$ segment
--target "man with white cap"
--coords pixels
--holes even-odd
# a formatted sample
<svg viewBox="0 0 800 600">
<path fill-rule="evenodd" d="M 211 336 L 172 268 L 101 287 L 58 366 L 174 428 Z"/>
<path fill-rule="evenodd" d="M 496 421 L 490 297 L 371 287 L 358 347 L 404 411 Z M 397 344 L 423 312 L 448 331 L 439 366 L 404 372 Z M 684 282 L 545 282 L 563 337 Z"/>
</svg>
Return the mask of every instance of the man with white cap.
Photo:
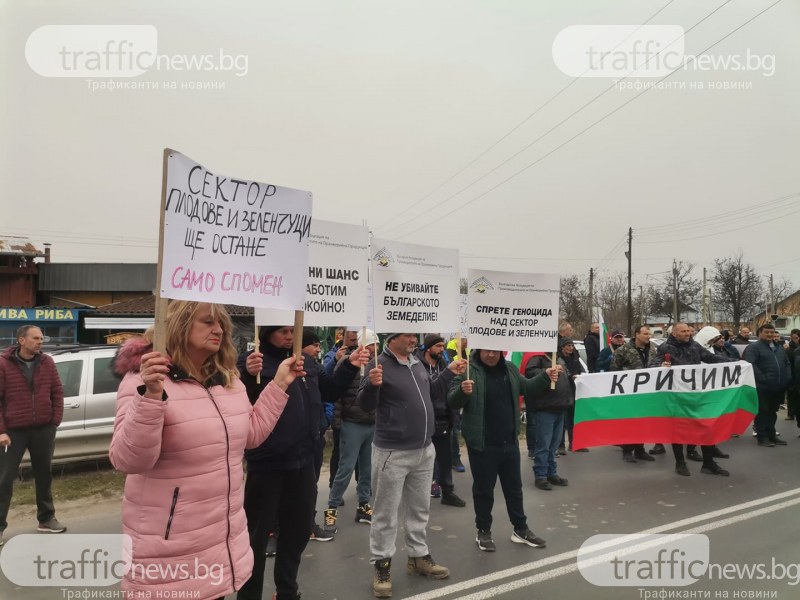
<svg viewBox="0 0 800 600">
<path fill-rule="evenodd" d="M 404 526 L 405 542 L 409 555 L 406 572 L 441 579 L 449 577 L 449 570 L 433 561 L 426 542 L 426 535 L 430 506 L 430 490 L 435 452 L 431 441 L 434 430 L 434 414 L 431 393 L 445 394 L 453 378 L 466 370 L 466 360 L 455 360 L 442 372 L 433 377 L 413 354 L 417 341 L 417 334 L 389 333 L 383 351 L 378 358 L 378 366 L 371 369 L 368 377 L 363 380 L 357 397 L 364 410 L 377 410 L 372 457 L 372 484 L 374 495 L 374 508 L 370 538 L 371 562 L 374 566 L 373 592 L 376 597 L 385 598 L 392 596 L 390 570 L 398 529 L 398 512 L 402 501 L 405 507 Z"/>
<path fill-rule="evenodd" d="M 356 510 L 355 522 L 371 524 L 373 510 L 370 504 L 371 484 L 371 456 L 375 422 L 375 410 L 364 410 L 357 401 L 357 396 L 361 382 L 360 368 L 349 360 L 349 350 L 339 361 L 334 369 L 333 378 L 336 386 L 345 390 L 335 404 L 334 419 L 341 421 L 340 436 L 340 450 L 339 465 L 329 494 L 328 507 L 325 511 L 325 529 L 330 533 L 335 533 L 339 507 L 342 503 L 342 497 L 350 483 L 351 477 L 357 462 L 359 467 L 357 480 L 358 506 Z M 358 333 L 358 348 L 366 348 L 369 353 L 370 362 L 374 360 L 378 341 L 376 334 L 372 330 L 366 329 Z"/>
</svg>

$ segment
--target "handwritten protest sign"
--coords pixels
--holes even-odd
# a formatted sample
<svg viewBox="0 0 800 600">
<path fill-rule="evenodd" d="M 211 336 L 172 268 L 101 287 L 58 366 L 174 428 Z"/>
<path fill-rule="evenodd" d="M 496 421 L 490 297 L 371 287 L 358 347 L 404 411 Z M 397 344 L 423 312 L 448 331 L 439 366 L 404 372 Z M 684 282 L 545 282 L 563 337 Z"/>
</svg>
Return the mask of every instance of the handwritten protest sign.
<svg viewBox="0 0 800 600">
<path fill-rule="evenodd" d="M 560 277 L 556 274 L 533 274 L 469 269 L 468 274 L 468 347 L 492 350 L 501 350 L 541 352 L 552 352 L 556 350 L 557 341 Z"/>
<path fill-rule="evenodd" d="M 309 245 L 309 263 L 304 306 L 304 324 L 308 326 L 338 326 L 344 323 L 360 326 L 367 324 L 368 310 L 367 306 L 368 292 L 368 251 L 369 235 L 367 227 L 319 220 L 315 219 L 311 226 Z M 290 311 L 255 308 L 255 317 L 257 325 L 286 325 L 293 322 L 294 314 Z"/>
<path fill-rule="evenodd" d="M 374 309 L 375 313 L 375 332 L 388 332 L 420 333 L 458 330 L 459 325 L 458 301 L 459 297 L 458 250 L 403 243 L 389 240 L 374 238 L 372 244 Z"/>
<path fill-rule="evenodd" d="M 294 310 L 304 307 L 308 269 L 308 246 L 311 224 L 312 196 L 309 192 L 215 174 L 179 152 L 169 151 L 167 158 L 165 191 L 163 206 L 163 248 L 160 258 L 160 297 Z"/>
</svg>

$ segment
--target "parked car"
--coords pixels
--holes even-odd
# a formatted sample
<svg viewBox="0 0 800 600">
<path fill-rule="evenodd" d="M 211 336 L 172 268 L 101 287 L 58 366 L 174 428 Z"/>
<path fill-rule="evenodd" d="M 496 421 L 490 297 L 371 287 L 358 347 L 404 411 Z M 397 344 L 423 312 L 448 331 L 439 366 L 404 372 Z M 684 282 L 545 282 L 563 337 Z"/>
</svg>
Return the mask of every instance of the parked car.
<svg viewBox="0 0 800 600">
<path fill-rule="evenodd" d="M 53 463 L 61 463 L 87 459 L 107 457 L 113 429 L 117 391 L 120 381 L 112 372 L 111 363 L 119 346 L 97 346 L 74 346 L 56 349 L 44 349 L 54 359 L 64 390 L 64 417 L 56 433 Z M 30 463 L 27 453 L 22 464 Z"/>
</svg>

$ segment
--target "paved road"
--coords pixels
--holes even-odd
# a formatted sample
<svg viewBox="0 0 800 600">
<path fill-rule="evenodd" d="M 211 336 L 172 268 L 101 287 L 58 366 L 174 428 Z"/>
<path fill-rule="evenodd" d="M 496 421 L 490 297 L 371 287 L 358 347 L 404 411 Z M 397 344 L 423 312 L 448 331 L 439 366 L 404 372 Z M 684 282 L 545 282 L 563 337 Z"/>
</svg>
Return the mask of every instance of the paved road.
<svg viewBox="0 0 800 600">
<path fill-rule="evenodd" d="M 446 507 L 432 500 L 429 541 L 434 558 L 451 569 L 450 580 L 437 582 L 404 574 L 405 553 L 400 548 L 393 571 L 394 597 L 413 600 L 502 598 L 508 600 L 587 598 L 625 600 L 647 597 L 636 587 L 598 587 L 587 582 L 577 570 L 576 551 L 590 536 L 601 533 L 627 534 L 654 530 L 659 533 L 703 533 L 710 539 L 710 563 L 744 565 L 759 563 L 791 565 L 795 580 L 800 578 L 800 549 L 798 519 L 800 500 L 800 444 L 793 424 L 778 423 L 790 446 L 760 449 L 749 435 L 722 445 L 734 458 L 722 462 L 732 473 L 730 479 L 700 474 L 700 463 L 691 463 L 692 477 L 676 476 L 670 453 L 653 463 L 625 464 L 616 448 L 601 448 L 560 458 L 560 474 L 570 479 L 570 486 L 549 491 L 535 490 L 529 461 L 523 459 L 526 509 L 531 529 L 548 540 L 547 549 L 534 549 L 510 543 L 510 529 L 498 487 L 493 531 L 499 549 L 493 555 L 477 551 L 470 494 L 471 474 L 454 474 L 457 490 L 469 503 L 465 509 Z M 371 568 L 368 562 L 368 526 L 353 522 L 354 492 L 352 485 L 346 496 L 347 505 L 340 512 L 340 532 L 332 543 L 310 542 L 301 566 L 300 581 L 304 599 L 346 600 L 371 597 Z M 687 588 L 647 587 L 644 591 L 708 591 L 713 599 L 717 592 L 727 592 L 729 597 L 752 597 L 759 592 L 776 592 L 774 597 L 787 600 L 800 598 L 800 585 L 785 579 L 756 580 L 735 574 L 731 580 L 701 580 Z M 119 532 L 119 511 L 109 514 L 70 518 L 70 532 L 81 533 Z M 0 576 L 0 599 L 50 600 L 67 596 L 57 589 L 16 588 Z M 8 530 L 12 535 L 26 530 L 19 525 Z M 272 587 L 268 584 L 265 598 L 270 598 Z"/>
</svg>

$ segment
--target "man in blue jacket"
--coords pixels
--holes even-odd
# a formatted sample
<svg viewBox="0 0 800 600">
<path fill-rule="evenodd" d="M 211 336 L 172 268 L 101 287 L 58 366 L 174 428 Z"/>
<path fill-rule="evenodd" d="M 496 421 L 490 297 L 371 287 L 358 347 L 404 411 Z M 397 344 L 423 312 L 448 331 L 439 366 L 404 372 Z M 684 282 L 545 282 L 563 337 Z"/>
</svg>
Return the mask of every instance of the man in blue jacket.
<svg viewBox="0 0 800 600">
<path fill-rule="evenodd" d="M 774 342 L 775 328 L 768 322 L 757 329 L 758 341 L 750 345 L 742 358 L 753 365 L 759 404 L 758 412 L 754 422 L 758 445 L 764 447 L 773 447 L 777 445 L 786 445 L 787 442 L 777 437 L 775 427 L 778 409 L 792 380 L 791 367 L 788 357 L 782 345 Z"/>
<path fill-rule="evenodd" d="M 426 542 L 426 533 L 430 504 L 430 491 L 435 453 L 432 443 L 435 421 L 431 397 L 433 393 L 444 396 L 454 376 L 466 371 L 466 361 L 456 359 L 443 371 L 433 376 L 413 354 L 417 343 L 417 334 L 389 333 L 376 367 L 372 368 L 362 383 L 357 398 L 363 409 L 376 411 L 376 417 L 372 456 L 372 485 L 374 501 L 370 542 L 371 562 L 375 567 L 373 579 L 373 593 L 378 599 L 392 596 L 390 570 L 398 528 L 398 511 L 402 500 L 405 505 L 405 544 L 410 551 L 406 571 L 438 579 L 448 578 L 449 570 L 433 561 Z"/>
</svg>

